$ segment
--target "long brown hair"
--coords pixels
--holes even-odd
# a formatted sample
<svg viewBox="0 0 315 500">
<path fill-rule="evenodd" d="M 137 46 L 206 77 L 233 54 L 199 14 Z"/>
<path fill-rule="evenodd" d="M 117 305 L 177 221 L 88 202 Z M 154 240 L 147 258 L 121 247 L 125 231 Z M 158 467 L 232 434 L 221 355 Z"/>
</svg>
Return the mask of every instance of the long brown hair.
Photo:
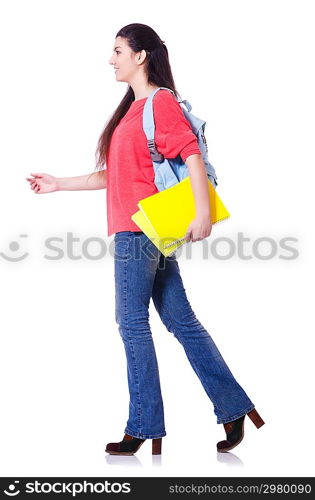
<svg viewBox="0 0 315 500">
<path fill-rule="evenodd" d="M 148 60 L 146 67 L 147 76 L 149 84 L 170 88 L 174 92 L 176 96 L 181 98 L 175 86 L 168 55 L 168 50 L 165 44 L 151 27 L 147 25 L 138 23 L 132 23 L 121 28 L 116 34 L 116 38 L 119 36 L 125 39 L 131 50 L 137 53 L 144 49 L 147 52 Z M 96 170 L 99 175 L 103 175 L 105 171 L 101 168 L 106 165 L 108 149 L 113 132 L 121 120 L 128 110 L 131 104 L 135 99 L 134 91 L 129 84 L 126 93 L 118 106 L 107 122 L 98 141 L 96 152 Z"/>
</svg>

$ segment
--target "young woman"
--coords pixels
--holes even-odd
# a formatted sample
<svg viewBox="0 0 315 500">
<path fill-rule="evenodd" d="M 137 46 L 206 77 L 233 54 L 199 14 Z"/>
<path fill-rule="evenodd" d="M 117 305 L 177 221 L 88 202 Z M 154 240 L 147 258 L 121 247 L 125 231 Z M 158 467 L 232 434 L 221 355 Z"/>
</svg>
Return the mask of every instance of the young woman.
<svg viewBox="0 0 315 500">
<path fill-rule="evenodd" d="M 227 438 L 217 444 L 217 451 L 226 452 L 241 442 L 244 434 L 244 419 L 247 414 L 258 428 L 264 423 L 248 396 L 235 379 L 210 335 L 196 317 L 186 295 L 175 254 L 165 258 L 151 241 L 130 218 L 138 209 L 137 204 L 139 200 L 158 192 L 154 182 L 154 170 L 142 124 L 143 107 L 149 94 L 159 87 L 166 87 L 179 96 L 175 86 L 169 61 L 167 47 L 152 28 L 143 24 L 136 23 L 125 26 L 116 34 L 113 52 L 109 62 L 114 68 L 117 81 L 128 83 L 127 91 L 105 127 L 98 141 L 96 171 L 89 175 L 66 178 L 56 178 L 48 174 L 34 173 L 28 180 L 35 193 L 39 194 L 60 190 L 107 189 L 108 236 L 114 234 L 115 248 L 114 270 L 115 276 L 115 317 L 126 353 L 129 394 L 129 416 L 121 442 L 107 443 L 106 452 L 112 454 L 133 455 L 146 439 L 152 439 L 152 453 L 161 454 L 161 442 L 166 433 L 157 359 L 149 323 L 149 305 L 151 298 L 165 326 L 181 343 L 191 364 L 213 405 L 218 424 L 223 423 Z M 165 89 L 160 89 L 154 97 L 155 141 L 158 151 L 168 158 L 175 158 L 179 153 L 188 167 L 196 206 L 196 216 L 187 229 L 186 240 L 194 242 L 209 236 L 211 232 L 207 177 L 197 140 L 175 96 Z"/>
</svg>

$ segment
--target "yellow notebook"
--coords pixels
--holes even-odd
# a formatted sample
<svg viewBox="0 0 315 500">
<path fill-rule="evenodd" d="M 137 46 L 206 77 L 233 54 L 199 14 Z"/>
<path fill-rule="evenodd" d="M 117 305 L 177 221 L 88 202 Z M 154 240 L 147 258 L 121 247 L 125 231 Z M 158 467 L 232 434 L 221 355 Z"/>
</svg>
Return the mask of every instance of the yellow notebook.
<svg viewBox="0 0 315 500">
<path fill-rule="evenodd" d="M 186 242 L 185 236 L 189 225 L 196 216 L 195 203 L 192 187 L 189 175 L 185 179 L 170 188 L 161 191 L 144 199 L 140 200 L 137 204 L 140 210 L 133 214 L 131 218 L 150 239 L 155 245 L 166 257 L 170 255 L 179 247 Z M 211 221 L 214 224 L 229 217 L 230 215 L 210 180 L 208 179 Z"/>
</svg>

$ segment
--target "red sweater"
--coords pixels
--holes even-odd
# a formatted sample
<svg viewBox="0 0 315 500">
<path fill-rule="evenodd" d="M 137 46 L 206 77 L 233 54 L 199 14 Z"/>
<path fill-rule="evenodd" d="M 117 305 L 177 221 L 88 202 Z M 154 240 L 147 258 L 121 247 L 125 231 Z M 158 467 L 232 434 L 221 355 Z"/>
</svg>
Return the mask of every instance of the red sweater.
<svg viewBox="0 0 315 500">
<path fill-rule="evenodd" d="M 147 144 L 147 140 L 142 125 L 142 117 L 144 105 L 147 98 L 143 98 L 132 102 L 130 107 L 114 131 L 111 139 L 106 167 L 107 171 L 107 214 L 108 236 L 120 231 L 142 231 L 130 218 L 132 214 L 138 211 L 137 202 L 159 191 L 154 184 L 154 168 Z M 158 151 L 168 158 L 174 158 L 180 154 L 184 162 L 187 157 L 193 154 L 201 154 L 196 137 L 193 132 L 190 123 L 186 120 L 180 105 L 174 96 L 168 91 L 163 89 L 158 91 L 153 100 L 153 108 L 155 123 L 155 141 Z"/>
</svg>

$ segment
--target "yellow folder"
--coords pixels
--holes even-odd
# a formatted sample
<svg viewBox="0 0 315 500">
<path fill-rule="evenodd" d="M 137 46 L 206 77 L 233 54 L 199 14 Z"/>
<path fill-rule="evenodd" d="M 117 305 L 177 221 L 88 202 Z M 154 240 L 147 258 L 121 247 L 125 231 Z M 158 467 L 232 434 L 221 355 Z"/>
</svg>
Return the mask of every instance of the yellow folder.
<svg viewBox="0 0 315 500">
<path fill-rule="evenodd" d="M 150 239 L 153 243 L 166 257 L 170 255 L 179 247 L 186 242 L 185 237 L 189 225 L 196 216 L 195 201 L 191 183 L 189 175 L 185 179 L 171 187 L 139 201 L 137 205 L 140 209 L 130 217 Z M 214 224 L 229 217 L 230 215 L 210 180 L 208 178 L 211 222 Z"/>
</svg>

